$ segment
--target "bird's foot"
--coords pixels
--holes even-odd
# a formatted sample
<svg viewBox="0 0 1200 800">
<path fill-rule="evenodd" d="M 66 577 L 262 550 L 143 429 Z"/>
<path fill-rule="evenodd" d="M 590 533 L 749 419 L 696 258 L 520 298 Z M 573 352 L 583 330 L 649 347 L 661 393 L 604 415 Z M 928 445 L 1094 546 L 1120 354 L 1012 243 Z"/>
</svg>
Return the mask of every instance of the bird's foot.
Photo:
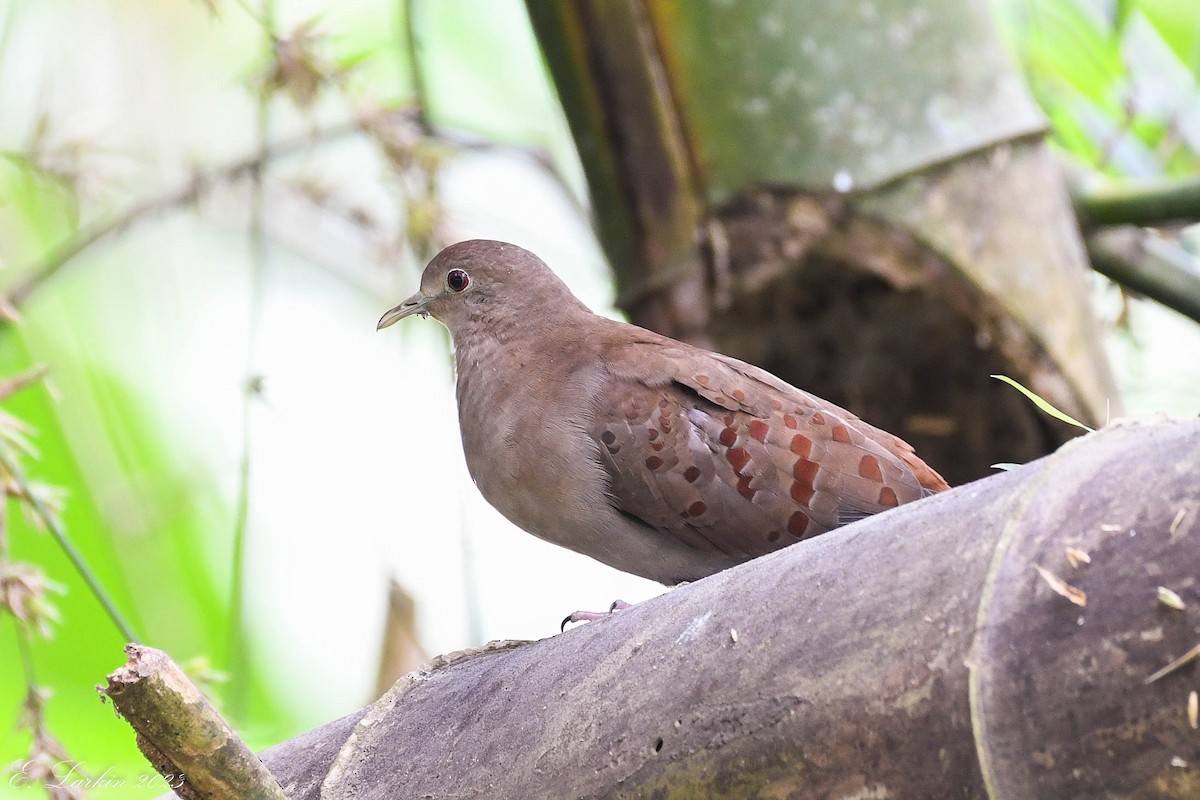
<svg viewBox="0 0 1200 800">
<path fill-rule="evenodd" d="M 563 620 L 560 627 L 560 631 L 564 630 L 567 624 L 596 621 L 605 618 L 614 613 L 631 607 L 631 604 L 619 599 L 613 602 L 607 612 L 576 611 L 566 616 Z"/>
</svg>

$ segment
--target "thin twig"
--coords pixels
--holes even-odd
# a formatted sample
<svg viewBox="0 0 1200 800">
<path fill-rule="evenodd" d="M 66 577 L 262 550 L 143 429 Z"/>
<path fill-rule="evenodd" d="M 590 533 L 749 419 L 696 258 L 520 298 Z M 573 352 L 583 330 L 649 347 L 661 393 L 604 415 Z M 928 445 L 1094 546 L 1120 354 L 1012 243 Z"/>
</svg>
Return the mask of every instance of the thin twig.
<svg viewBox="0 0 1200 800">
<path fill-rule="evenodd" d="M 32 657 L 32 651 L 29 639 L 29 633 L 24 624 L 18 619 L 14 619 L 19 654 L 26 685 L 28 691 L 36 691 L 38 687 L 35 668 Z"/>
<path fill-rule="evenodd" d="M 196 174 L 182 186 L 160 195 L 149 198 L 102 222 L 92 225 L 59 244 L 40 263 L 21 271 L 28 274 L 9 294 L 8 298 L 14 306 L 19 306 L 39 287 L 84 251 L 152 215 L 195 202 L 214 188 L 233 182 L 252 173 L 262 165 L 297 153 L 311 147 L 361 132 L 363 121 L 353 120 L 305 135 L 282 140 L 254 154 Z"/>
<path fill-rule="evenodd" d="M 127 642 L 138 642 L 140 638 L 120 613 L 80 553 L 71 541 L 55 515 L 49 510 L 37 495 L 26 488 L 24 492 L 24 499 L 55 540 L 84 582 Z M 0 447 L 0 465 L 21 487 L 28 487 L 28 482 L 18 465 Z"/>
<path fill-rule="evenodd" d="M 424 136 L 429 137 L 433 135 L 433 127 L 428 116 L 428 99 L 423 66 L 421 61 L 415 20 L 417 0 L 404 0 L 404 35 L 414 99 L 415 121 Z"/>
<path fill-rule="evenodd" d="M 180 187 L 146 199 L 103 221 L 94 224 L 58 244 L 39 263 L 13 270 L 26 276 L 10 292 L 5 299 L 14 307 L 20 306 L 40 287 L 85 251 L 151 216 L 196 202 L 216 188 L 246 177 L 262 166 L 296 154 L 317 145 L 329 143 L 345 137 L 365 132 L 376 138 L 381 137 L 379 115 L 368 115 L 299 136 L 281 140 L 254 154 L 197 173 Z M 431 136 L 453 148 L 465 151 L 508 151 L 525 157 L 561 184 L 566 198 L 586 217 L 587 209 L 571 192 L 543 151 L 492 142 L 461 132 L 438 129 Z M 13 322 L 0 313 L 0 329 Z M 404 113 L 416 118 L 416 110 L 408 109 Z"/>
<path fill-rule="evenodd" d="M 252 192 L 249 238 L 251 253 L 251 287 L 242 411 L 241 451 L 233 537 L 230 613 L 231 617 L 229 656 L 231 683 L 230 711 L 236 717 L 244 712 L 250 681 L 250 640 L 246 633 L 245 612 L 245 554 L 248 528 L 252 470 L 253 434 L 252 417 L 261 382 L 258 376 L 258 346 L 265 296 L 266 250 L 264 176 L 267 160 L 260 157 L 267 151 L 270 122 L 270 93 L 264 91 L 259 97 L 256 113 L 256 130 L 260 159 L 258 166 L 251 172 Z M 262 14 L 268 47 L 274 47 L 275 0 L 262 0 Z"/>
<path fill-rule="evenodd" d="M 1149 676 L 1142 682 L 1146 685 L 1153 683 L 1182 668 L 1192 662 L 1200 658 L 1200 644 L 1197 644 L 1183 654 Z"/>
</svg>

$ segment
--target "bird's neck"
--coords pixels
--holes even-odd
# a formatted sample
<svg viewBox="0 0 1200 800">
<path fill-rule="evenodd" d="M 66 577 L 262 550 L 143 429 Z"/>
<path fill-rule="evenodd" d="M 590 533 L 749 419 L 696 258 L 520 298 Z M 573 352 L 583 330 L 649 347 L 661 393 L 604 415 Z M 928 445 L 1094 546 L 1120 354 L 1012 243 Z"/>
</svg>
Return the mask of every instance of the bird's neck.
<svg viewBox="0 0 1200 800">
<path fill-rule="evenodd" d="M 493 369 L 520 370 L 535 366 L 544 366 L 547 358 L 552 362 L 556 349 L 567 347 L 593 325 L 596 318 L 584 305 L 561 307 L 552 312 L 542 311 L 540 317 L 533 321 L 514 314 L 499 315 L 493 318 L 472 320 L 472 324 L 460 326 L 452 332 L 460 386 L 464 379 Z M 536 364 L 519 364 L 521 358 L 534 360 Z"/>
<path fill-rule="evenodd" d="M 596 317 L 589 309 L 570 295 L 550 307 L 537 307 L 526 310 L 518 310 L 511 307 L 502 308 L 496 313 L 482 312 L 462 324 L 452 325 L 452 336 L 457 354 L 464 355 L 478 353 L 482 356 L 501 350 L 524 352 L 540 350 L 588 328 Z"/>
</svg>

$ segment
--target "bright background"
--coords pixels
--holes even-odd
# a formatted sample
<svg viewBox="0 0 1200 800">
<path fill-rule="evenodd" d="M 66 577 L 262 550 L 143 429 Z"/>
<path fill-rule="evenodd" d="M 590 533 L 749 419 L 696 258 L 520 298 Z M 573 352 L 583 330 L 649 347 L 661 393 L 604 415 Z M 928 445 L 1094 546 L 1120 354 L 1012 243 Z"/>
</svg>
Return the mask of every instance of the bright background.
<svg viewBox="0 0 1200 800">
<path fill-rule="evenodd" d="M 0 0 L 0 292 L 9 291 L 62 244 L 144 202 L 156 208 L 73 259 L 20 305 L 20 324 L 0 327 L 0 380 L 38 363 L 50 366 L 49 379 L 10 398 L 0 409 L 27 424 L 36 455 L 22 460 L 31 478 L 62 490 L 64 526 L 145 642 L 224 672 L 239 661 L 251 671 L 214 689 L 252 746 L 263 747 L 354 710 L 372 699 L 389 578 L 397 579 L 417 600 L 417 633 L 431 655 L 502 638 L 552 636 L 566 612 L 647 598 L 663 589 L 517 532 L 481 499 L 466 474 L 457 434 L 448 339 L 437 322 L 415 319 L 376 334 L 379 314 L 414 291 L 425 253 L 410 242 L 428 233 L 441 243 L 480 236 L 514 241 L 542 255 L 589 306 L 611 313 L 613 292 L 607 267 L 588 226 L 581 169 L 519 0 L 417 2 L 418 51 L 428 115 L 456 144 L 401 134 L 388 150 L 372 135 L 326 133 L 373 109 L 404 105 L 415 98 L 402 2 L 281 0 L 267 13 L 281 38 L 311 21 L 321 67 L 353 67 L 305 108 L 284 91 L 260 102 L 258 88 L 270 65 L 260 3 L 144 0 Z M 1122 178 L 1195 173 L 1200 149 L 1200 14 L 1194 1 L 1122 3 L 1123 19 L 1103 1 L 996 2 L 1003 28 L 1056 129 L 1060 147 L 1091 168 Z M 33 531 L 10 500 L 10 559 L 35 564 L 62 587 L 52 639 L 33 638 L 31 661 L 37 683 L 52 690 L 45 726 L 89 773 L 129 785 L 94 791 L 96 797 L 142 797 L 161 792 L 131 789 L 147 770 L 133 749 L 131 732 L 99 701 L 92 687 L 123 662 L 122 638 L 50 537 Z M 1129 413 L 1200 413 L 1200 335 L 1196 324 L 1148 302 L 1127 298 L 1097 277 L 1095 297 Z M 31 734 L 14 728 L 28 685 L 12 617 L 0 612 L 0 763 L 23 761 Z M 285 143 L 315 132 L 315 143 L 270 162 L 259 199 L 248 180 L 220 180 L 193 202 L 171 202 L 179 186 L 255 154 L 260 142 Z M 238 497 L 247 496 L 245 646 L 231 661 L 230 588 Z M 3 778 L 0 797 L 27 797 L 39 790 L 14 788 Z M 260 254 L 249 229 L 260 214 L 265 243 Z M 261 376 L 261 391 L 246 396 L 251 376 Z"/>
</svg>

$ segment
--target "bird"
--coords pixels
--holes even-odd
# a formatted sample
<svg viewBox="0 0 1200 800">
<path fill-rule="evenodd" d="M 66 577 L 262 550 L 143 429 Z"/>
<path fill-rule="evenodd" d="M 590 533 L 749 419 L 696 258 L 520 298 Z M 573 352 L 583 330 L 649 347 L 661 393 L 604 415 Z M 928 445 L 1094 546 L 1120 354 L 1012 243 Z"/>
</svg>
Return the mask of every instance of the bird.
<svg viewBox="0 0 1200 800">
<path fill-rule="evenodd" d="M 457 404 L 463 450 L 470 475 L 485 499 L 520 529 L 620 570 L 668 585 L 691 582 L 838 527 L 949 488 L 945 480 L 899 438 L 746 362 L 593 313 L 538 256 L 514 244 L 477 238 L 452 244 L 433 257 L 422 273 L 419 291 L 381 316 L 377 331 L 413 315 L 431 316 L 449 329 L 454 349 Z"/>
</svg>

